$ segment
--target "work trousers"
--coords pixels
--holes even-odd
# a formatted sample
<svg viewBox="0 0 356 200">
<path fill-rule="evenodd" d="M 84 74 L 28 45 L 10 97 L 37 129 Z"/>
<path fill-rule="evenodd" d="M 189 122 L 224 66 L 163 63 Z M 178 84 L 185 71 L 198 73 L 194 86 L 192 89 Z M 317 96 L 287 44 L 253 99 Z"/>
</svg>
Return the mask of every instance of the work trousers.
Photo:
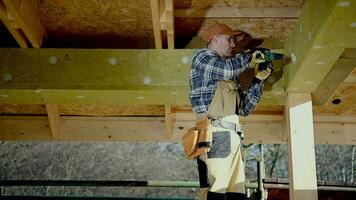
<svg viewBox="0 0 356 200">
<path fill-rule="evenodd" d="M 235 200 L 246 199 L 245 194 L 245 177 L 244 166 L 241 151 L 242 145 L 240 136 L 236 132 L 226 128 L 210 126 L 213 133 L 212 146 L 209 152 L 200 156 L 197 158 L 201 191 L 199 195 L 199 200 Z M 238 115 L 232 115 L 223 118 L 222 120 L 238 123 Z"/>
</svg>

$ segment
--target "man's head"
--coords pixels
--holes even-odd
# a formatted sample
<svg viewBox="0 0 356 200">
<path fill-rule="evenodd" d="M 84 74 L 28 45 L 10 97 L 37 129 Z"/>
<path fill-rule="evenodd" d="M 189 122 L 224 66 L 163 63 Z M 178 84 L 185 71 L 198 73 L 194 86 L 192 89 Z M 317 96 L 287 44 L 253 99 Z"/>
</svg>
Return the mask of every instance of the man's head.
<svg viewBox="0 0 356 200">
<path fill-rule="evenodd" d="M 230 57 L 232 54 L 232 50 L 235 46 L 235 37 L 239 37 L 236 40 L 238 41 L 242 39 L 244 34 L 245 33 L 239 30 L 233 30 L 229 27 L 226 25 L 217 23 L 210 26 L 204 30 L 202 34 L 202 38 L 207 42 L 208 42 L 208 47 L 216 51 L 220 56 L 225 57 Z"/>
</svg>

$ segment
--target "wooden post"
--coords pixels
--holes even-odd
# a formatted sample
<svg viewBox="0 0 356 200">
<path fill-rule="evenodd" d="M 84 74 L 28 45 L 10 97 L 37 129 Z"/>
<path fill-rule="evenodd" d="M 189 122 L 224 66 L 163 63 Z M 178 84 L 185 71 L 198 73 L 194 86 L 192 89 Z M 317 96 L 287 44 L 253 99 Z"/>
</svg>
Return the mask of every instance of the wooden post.
<svg viewBox="0 0 356 200">
<path fill-rule="evenodd" d="M 155 44 L 157 49 L 162 49 L 162 39 L 160 23 L 160 14 L 159 16 L 160 11 L 159 0 L 151 0 L 151 8 L 152 18 L 155 41 Z"/>
<path fill-rule="evenodd" d="M 59 129 L 60 117 L 58 109 L 58 105 L 56 104 L 46 104 L 46 107 L 48 115 L 49 122 L 51 133 L 53 139 L 58 139 L 59 137 Z"/>
<path fill-rule="evenodd" d="M 289 164 L 290 200 L 298 200 L 303 199 L 314 200 L 318 199 L 317 192 L 316 166 L 315 161 L 314 135 L 313 128 L 313 119 L 312 110 L 311 93 L 292 93 L 287 95 L 286 104 L 286 121 L 288 129 L 287 128 L 288 142 Z"/>
<path fill-rule="evenodd" d="M 165 107 L 165 137 L 168 139 L 172 137 L 173 129 L 174 126 L 172 124 L 172 111 L 171 113 L 172 105 L 170 104 L 166 104 Z"/>
</svg>

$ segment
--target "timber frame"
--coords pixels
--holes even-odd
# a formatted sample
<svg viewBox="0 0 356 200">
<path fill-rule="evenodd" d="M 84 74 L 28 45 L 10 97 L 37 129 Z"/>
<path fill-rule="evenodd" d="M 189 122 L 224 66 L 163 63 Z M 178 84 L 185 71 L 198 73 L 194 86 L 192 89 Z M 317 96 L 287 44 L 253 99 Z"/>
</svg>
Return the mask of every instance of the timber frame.
<svg viewBox="0 0 356 200">
<path fill-rule="evenodd" d="M 263 143 L 280 144 L 287 143 L 289 148 L 290 199 L 317 199 L 314 144 L 356 144 L 356 113 L 350 114 L 313 112 L 313 105 L 324 106 L 334 97 L 336 90 L 344 83 L 355 84 L 356 52 L 356 3 L 352 1 L 328 0 L 308 0 L 303 7 L 237 9 L 233 8 L 174 9 L 174 0 L 150 0 L 155 45 L 156 49 L 137 50 L 129 49 L 119 50 L 105 49 L 40 49 L 48 34 L 39 19 L 35 0 L 0 0 L 0 18 L 21 48 L 0 49 L 0 104 L 45 104 L 48 116 L 22 116 L 0 115 L 0 140 L 12 140 L 109 141 L 157 141 L 178 142 L 186 130 L 195 124 L 194 115 L 190 112 L 172 109 L 176 106 L 188 105 L 188 76 L 191 57 L 196 49 L 175 49 L 175 17 L 186 18 L 299 18 L 293 33 L 287 38 L 283 49 L 274 50 L 290 57 L 290 62 L 277 62 L 275 71 L 281 75 L 269 84 L 269 90 L 266 90 L 260 105 L 267 106 L 284 106 L 284 112 L 277 114 L 266 112 L 249 116 L 240 120 L 246 133 L 245 143 Z M 58 104 L 108 104 L 131 105 L 164 105 L 164 116 L 134 116 L 70 116 L 60 115 Z M 246 80 L 252 79 L 247 75 L 243 75 Z"/>
</svg>

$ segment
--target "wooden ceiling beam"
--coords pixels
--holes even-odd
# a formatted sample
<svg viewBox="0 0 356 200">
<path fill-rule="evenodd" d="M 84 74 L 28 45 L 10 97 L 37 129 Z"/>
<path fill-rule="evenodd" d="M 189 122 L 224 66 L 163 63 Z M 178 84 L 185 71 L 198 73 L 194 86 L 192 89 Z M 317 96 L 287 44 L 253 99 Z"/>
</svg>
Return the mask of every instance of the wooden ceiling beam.
<svg viewBox="0 0 356 200">
<path fill-rule="evenodd" d="M 180 142 L 181 138 L 185 131 L 195 125 L 195 116 L 191 113 L 172 113 L 172 135 L 168 138 L 166 134 L 165 117 L 77 117 L 61 116 L 61 122 L 59 127 L 62 132 L 57 139 L 67 141 L 155 141 Z M 335 144 L 356 145 L 356 135 L 353 133 L 356 128 L 356 116 L 328 115 L 315 114 L 313 118 L 314 122 L 315 144 Z M 0 140 L 17 140 L 21 141 L 28 140 L 53 140 L 47 117 L 35 116 L 0 116 Z M 287 142 L 282 139 L 283 133 L 283 115 L 253 115 L 246 117 L 240 119 L 245 132 L 245 138 L 244 143 L 284 144 Z"/>
<path fill-rule="evenodd" d="M 24 34 L 33 47 L 37 48 L 41 47 L 42 43 L 44 39 L 47 35 L 45 29 L 41 23 L 37 11 L 37 0 L 2 0 L 2 6 L 5 6 L 5 8 L 2 8 L 1 11 L 6 11 L 6 15 L 10 17 L 9 21 L 13 21 L 13 25 L 6 22 L 4 23 L 15 38 L 19 43 L 21 47 L 26 47 L 21 39 L 17 39 L 19 34 L 11 30 L 14 28 L 21 30 Z M 7 21 L 3 12 L 2 17 L 3 21 Z"/>
<path fill-rule="evenodd" d="M 348 81 L 345 77 L 349 77 L 352 72 L 352 71 L 356 66 L 356 59 L 348 58 L 344 58 L 342 57 L 338 59 L 329 72 L 312 95 L 313 99 L 313 104 L 316 105 L 323 105 L 329 101 L 331 101 L 331 99 L 342 83 Z"/>
<path fill-rule="evenodd" d="M 355 26 L 356 16 L 356 4 L 346 1 L 342 1 L 332 0 L 328 1 L 318 0 L 309 0 L 304 5 L 297 23 L 294 30 L 287 39 L 284 52 L 291 58 L 291 62 L 286 67 L 284 71 L 285 83 L 287 92 L 314 93 L 322 81 L 327 75 L 342 54 L 346 48 L 356 48 L 356 30 Z M 351 71 L 342 74 L 346 75 L 340 79 L 344 79 Z"/>
<path fill-rule="evenodd" d="M 177 9 L 174 11 L 175 17 L 195 17 L 200 18 L 204 17 L 211 18 L 298 18 L 301 8 L 299 7 L 272 7 L 268 8 L 268 7 L 263 8 L 259 7 L 251 8 L 242 8 L 220 7 L 212 7 L 214 8 L 200 9 Z"/>
<path fill-rule="evenodd" d="M 20 49 L 5 49 L 0 49 L 0 103 L 50 104 L 56 103 L 71 104 L 112 104 L 131 105 L 135 104 L 156 105 L 172 104 L 177 105 L 188 105 L 189 88 L 188 84 L 190 61 L 195 49 L 153 50 L 122 50 L 100 49 Z M 283 105 L 283 85 L 274 85 L 272 89 L 265 92 L 261 105 Z"/>
</svg>

